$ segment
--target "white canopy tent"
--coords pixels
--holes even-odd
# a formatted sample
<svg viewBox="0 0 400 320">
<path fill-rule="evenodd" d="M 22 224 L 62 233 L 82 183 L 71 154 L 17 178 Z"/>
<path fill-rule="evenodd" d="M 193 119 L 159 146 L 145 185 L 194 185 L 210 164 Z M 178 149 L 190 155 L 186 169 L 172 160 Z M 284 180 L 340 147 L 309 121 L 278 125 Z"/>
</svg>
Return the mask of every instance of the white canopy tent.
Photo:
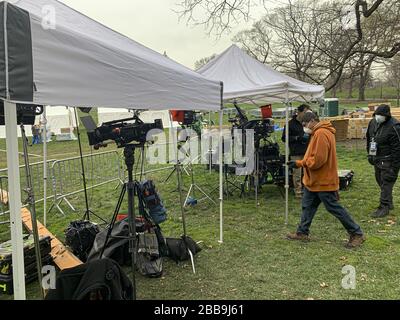
<svg viewBox="0 0 400 320">
<path fill-rule="evenodd" d="M 309 84 L 290 77 L 281 73 L 251 57 L 234 44 L 197 71 L 209 79 L 223 81 L 224 85 L 224 89 L 223 100 L 228 103 L 235 101 L 239 103 L 262 103 L 281 102 L 286 104 L 286 128 L 288 128 L 289 114 L 289 103 L 292 101 L 306 101 L 322 99 L 324 95 L 325 90 L 323 86 Z M 285 183 L 286 195 L 285 218 L 286 224 L 288 217 L 289 171 L 287 164 L 285 173 L 286 179 Z M 286 130 L 286 146 L 285 150 L 286 160 L 286 164 L 289 160 L 289 130 Z"/>
<path fill-rule="evenodd" d="M 0 99 L 4 100 L 7 143 L 7 157 L 9 184 L 9 200 L 12 244 L 13 248 L 13 272 L 15 299 L 25 299 L 24 261 L 23 254 L 20 187 L 18 152 L 16 103 L 34 104 L 54 106 L 64 105 L 76 107 L 99 107 L 132 108 L 156 110 L 174 109 L 187 110 L 221 110 L 223 85 L 220 81 L 212 81 L 181 65 L 100 24 L 63 4 L 55 0 L 21 0 L 12 2 L 0 1 Z M 222 196 L 219 202 L 222 209 Z M 222 182 L 222 163 L 220 173 Z"/>
</svg>

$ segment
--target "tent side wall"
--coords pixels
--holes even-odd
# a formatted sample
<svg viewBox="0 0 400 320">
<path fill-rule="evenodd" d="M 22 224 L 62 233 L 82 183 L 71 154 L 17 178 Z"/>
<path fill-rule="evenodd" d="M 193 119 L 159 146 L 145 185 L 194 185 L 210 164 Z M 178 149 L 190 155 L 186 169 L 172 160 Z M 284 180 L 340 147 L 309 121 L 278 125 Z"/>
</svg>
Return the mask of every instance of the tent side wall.
<svg viewBox="0 0 400 320">
<path fill-rule="evenodd" d="M 6 99 L 18 101 L 32 101 L 34 88 L 31 28 L 30 16 L 28 12 L 9 3 L 5 2 L 0 2 L 0 56 L 0 97 Z"/>
</svg>

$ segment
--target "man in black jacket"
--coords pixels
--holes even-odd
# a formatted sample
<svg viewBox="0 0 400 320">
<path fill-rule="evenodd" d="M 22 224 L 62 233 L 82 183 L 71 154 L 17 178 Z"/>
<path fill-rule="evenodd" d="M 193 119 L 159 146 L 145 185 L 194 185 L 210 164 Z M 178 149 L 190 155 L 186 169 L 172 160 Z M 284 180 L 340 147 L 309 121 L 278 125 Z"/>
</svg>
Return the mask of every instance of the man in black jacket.
<svg viewBox="0 0 400 320">
<path fill-rule="evenodd" d="M 297 112 L 289 122 L 289 139 L 290 159 L 293 161 L 298 160 L 302 160 L 307 149 L 309 137 L 304 131 L 302 123 L 302 119 L 306 112 L 312 112 L 310 106 L 303 104 L 297 108 Z M 303 194 L 302 185 L 302 168 L 294 168 L 293 171 L 293 182 L 295 193 L 296 198 L 301 199 Z M 286 128 L 285 126 L 282 136 L 282 141 L 285 142 L 286 140 Z"/>
<path fill-rule="evenodd" d="M 400 170 L 400 123 L 391 116 L 389 105 L 379 105 L 374 114 L 374 118 L 369 123 L 367 134 L 367 144 L 368 160 L 371 165 L 374 165 L 376 180 L 381 189 L 380 200 L 380 204 L 378 208 L 372 215 L 374 217 L 383 217 L 389 214 L 389 211 L 394 209 L 392 192 Z"/>
</svg>

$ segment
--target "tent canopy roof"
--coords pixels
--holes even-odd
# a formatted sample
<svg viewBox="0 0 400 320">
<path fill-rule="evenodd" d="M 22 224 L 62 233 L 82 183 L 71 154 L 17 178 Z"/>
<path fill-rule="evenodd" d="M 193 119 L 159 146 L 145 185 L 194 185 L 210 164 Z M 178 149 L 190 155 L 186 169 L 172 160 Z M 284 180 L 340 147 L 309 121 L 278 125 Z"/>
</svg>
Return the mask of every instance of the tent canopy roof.
<svg viewBox="0 0 400 320">
<path fill-rule="evenodd" d="M 0 45 L 0 65 L 6 65 L 6 60 L 10 64 L 6 75 L 9 79 L 11 100 L 19 102 L 54 105 L 135 108 L 150 109 L 192 109 L 219 110 L 221 103 L 221 86 L 219 81 L 212 81 L 166 57 L 114 31 L 61 3 L 55 0 L 19 0 L 13 4 L 1 2 L 0 24 L 4 26 L 4 17 L 8 16 L 6 32 L 10 43 L 8 49 L 9 57 L 5 54 L 6 48 Z M 12 81 L 22 79 L 22 75 L 30 72 L 21 72 L 21 67 L 12 65 L 19 51 L 29 54 L 29 47 L 31 47 L 32 55 L 31 71 L 34 84 L 29 84 L 34 88 L 33 97 L 28 99 L 18 96 L 23 81 Z M 26 44 L 30 37 L 22 36 L 27 33 L 31 36 L 31 46 L 15 45 L 13 41 Z M 7 98 L 3 89 L 0 98 Z M 53 14 L 55 24 L 51 26 Z M 47 22 L 51 22 L 48 27 L 44 28 Z M 21 26 L 25 26 L 23 31 Z"/>
<path fill-rule="evenodd" d="M 226 50 L 197 71 L 210 79 L 223 81 L 224 85 L 224 100 L 228 102 L 234 100 L 241 102 L 263 102 L 284 101 L 288 98 L 291 100 L 310 100 L 323 98 L 325 90 L 323 86 L 309 84 L 290 77 L 281 73 L 251 57 L 237 46 L 233 45 Z"/>
</svg>

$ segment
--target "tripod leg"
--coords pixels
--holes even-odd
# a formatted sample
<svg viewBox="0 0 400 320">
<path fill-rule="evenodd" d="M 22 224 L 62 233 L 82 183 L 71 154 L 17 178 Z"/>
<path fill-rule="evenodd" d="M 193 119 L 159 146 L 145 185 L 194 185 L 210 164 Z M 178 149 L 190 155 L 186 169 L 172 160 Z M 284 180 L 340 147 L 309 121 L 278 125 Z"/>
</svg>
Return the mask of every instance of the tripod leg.
<svg viewBox="0 0 400 320">
<path fill-rule="evenodd" d="M 217 203 L 203 190 L 198 186 L 196 185 L 193 186 L 198 189 L 205 197 L 215 204 Z"/>
<path fill-rule="evenodd" d="M 184 202 L 184 206 L 187 206 L 187 202 L 191 194 L 193 187 L 193 185 L 191 185 L 188 192 Z"/>
<path fill-rule="evenodd" d="M 117 216 L 120 210 L 120 208 L 126 192 L 126 184 L 124 184 L 121 191 L 117 204 L 117 205 L 114 211 L 113 215 L 107 234 L 103 247 L 100 254 L 99 258 L 100 260 L 103 256 L 105 249 L 106 248 L 110 237 L 114 226 L 116 221 Z"/>
<path fill-rule="evenodd" d="M 164 181 L 165 184 L 168 180 L 169 180 L 176 170 L 176 165 L 174 168 L 168 176 Z"/>
<path fill-rule="evenodd" d="M 194 258 L 193 254 L 189 248 L 188 251 L 188 252 L 191 260 L 193 273 L 196 274 L 195 266 L 194 262 Z"/>
<path fill-rule="evenodd" d="M 185 237 L 186 235 L 186 226 L 184 206 L 182 194 L 182 180 L 180 164 L 177 164 L 176 168 L 178 183 L 178 187 L 180 200 L 180 204 L 181 210 L 182 219 L 183 231 Z"/>
</svg>

